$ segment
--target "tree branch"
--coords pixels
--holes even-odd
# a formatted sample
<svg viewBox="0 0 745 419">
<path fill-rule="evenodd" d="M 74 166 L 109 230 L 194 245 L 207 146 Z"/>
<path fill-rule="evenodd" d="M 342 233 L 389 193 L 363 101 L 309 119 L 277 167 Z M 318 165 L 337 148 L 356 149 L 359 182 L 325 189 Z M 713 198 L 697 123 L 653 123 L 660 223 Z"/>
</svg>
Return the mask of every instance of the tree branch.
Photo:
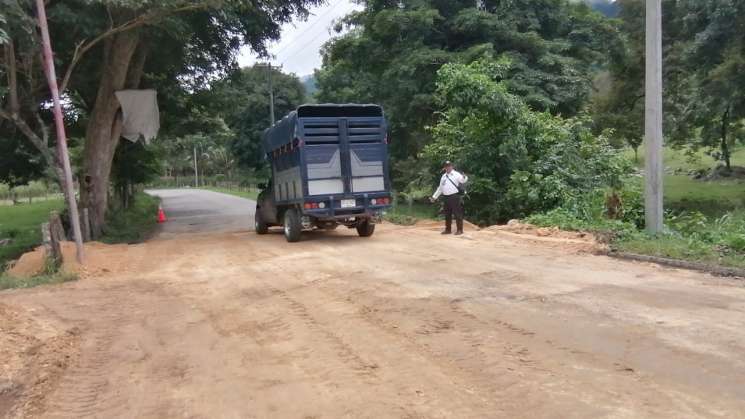
<svg viewBox="0 0 745 419">
<path fill-rule="evenodd" d="M 84 40 L 77 44 L 71 61 L 60 84 L 60 94 L 65 91 L 70 80 L 73 70 L 84 54 L 94 47 L 100 42 L 116 34 L 156 22 L 158 20 L 170 15 L 204 8 L 208 7 L 209 2 L 192 4 L 166 11 L 154 11 L 146 13 L 115 27 L 111 27 L 110 29 L 100 34 L 88 42 Z"/>
<path fill-rule="evenodd" d="M 7 65 L 8 86 L 9 90 L 8 94 L 9 98 L 9 108 L 11 116 L 18 114 L 20 107 L 18 99 L 17 80 L 17 66 L 14 48 L 14 43 L 12 39 L 8 43 L 4 45 L 5 60 Z"/>
<path fill-rule="evenodd" d="M 21 118 L 16 114 L 10 114 L 0 108 L 0 117 L 7 119 L 13 122 L 15 125 L 28 139 L 40 152 L 47 163 L 51 167 L 56 167 L 56 161 L 54 155 L 48 147 L 47 142 L 36 134 L 30 126 Z"/>
<path fill-rule="evenodd" d="M 45 147 L 48 147 L 49 141 L 49 131 L 47 126 L 42 119 L 39 113 L 37 112 L 36 111 L 34 115 L 39 125 L 42 132 L 42 136 L 41 138 Z"/>
</svg>

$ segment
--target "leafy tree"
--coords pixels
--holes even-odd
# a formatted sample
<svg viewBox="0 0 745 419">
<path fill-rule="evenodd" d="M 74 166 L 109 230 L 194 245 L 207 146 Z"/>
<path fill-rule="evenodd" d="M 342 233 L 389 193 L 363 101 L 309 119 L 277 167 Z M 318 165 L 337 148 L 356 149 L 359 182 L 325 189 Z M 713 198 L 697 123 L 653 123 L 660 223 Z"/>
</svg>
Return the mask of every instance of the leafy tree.
<svg viewBox="0 0 745 419">
<path fill-rule="evenodd" d="M 270 119 L 268 80 L 271 72 L 276 118 L 281 118 L 306 100 L 304 85 L 294 74 L 286 74 L 275 68 L 270 69 L 261 65 L 254 66 L 235 70 L 222 79 L 214 83 L 209 90 L 203 92 L 196 100 L 208 105 L 215 114 L 224 119 L 227 125 L 235 134 L 235 139 L 229 147 L 237 159 L 237 163 L 246 168 L 257 169 L 263 166 L 264 162 L 261 140 L 264 130 L 271 126 Z"/>
<path fill-rule="evenodd" d="M 121 141 L 118 145 L 113 161 L 111 174 L 113 187 L 120 200 L 120 205 L 124 208 L 128 208 L 134 195 L 134 186 L 143 184 L 155 180 L 162 172 L 162 162 L 163 146 L 147 146 L 141 142 Z"/>
<path fill-rule="evenodd" d="M 45 167 L 44 162 L 40 160 L 38 153 L 25 139 L 20 136 L 12 134 L 14 130 L 10 127 L 6 127 L 0 120 L 0 129 L 4 130 L 0 138 L 0 183 L 5 183 L 12 187 L 28 183 L 43 176 Z"/>
<path fill-rule="evenodd" d="M 745 86 L 745 60 L 742 55 L 745 50 L 745 4 L 741 2 L 709 0 L 663 0 L 663 47 L 663 60 L 665 128 L 667 142 L 674 146 L 692 149 L 707 148 L 715 159 L 722 161 L 728 169 L 731 165 L 731 147 L 744 139 L 742 121 L 745 116 L 745 98 L 741 93 Z M 612 128 L 614 137 L 626 141 L 636 150 L 643 136 L 644 109 L 645 5 L 642 0 L 619 0 L 621 27 L 625 47 L 613 56 L 609 68 L 612 84 L 609 95 L 595 100 L 595 118 L 598 130 Z"/>
<path fill-rule="evenodd" d="M 437 70 L 446 62 L 470 62 L 486 53 L 509 56 L 511 65 L 504 73 L 505 86 L 511 92 L 522 97 L 532 109 L 571 116 L 580 111 L 590 93 L 593 65 L 604 61 L 607 51 L 616 45 L 616 32 L 612 21 L 593 11 L 585 4 L 559 0 L 485 0 L 480 2 L 460 0 L 372 0 L 364 3 L 366 9 L 349 15 L 341 24 L 350 27 L 350 31 L 326 44 L 323 51 L 323 66 L 316 74 L 319 101 L 352 102 L 374 102 L 383 104 L 391 123 L 393 155 L 400 159 L 416 154 L 430 138 L 426 127 L 435 122 L 435 86 Z"/>
<path fill-rule="evenodd" d="M 90 208 L 94 236 L 101 232 L 108 201 L 109 177 L 121 130 L 120 108 L 113 92 L 126 88 L 159 87 L 158 80 L 177 80 L 185 89 L 200 86 L 220 72 L 234 67 L 234 57 L 241 45 L 247 44 L 259 52 L 265 52 L 264 43 L 279 36 L 280 25 L 295 15 L 307 15 L 306 5 L 320 4 L 320 0 L 233 1 L 223 0 L 167 0 L 155 2 L 143 0 L 95 1 L 72 0 L 64 2 L 50 2 L 48 11 L 56 64 L 61 75 L 60 88 L 66 100 L 66 113 L 75 122 L 70 131 L 85 133 L 81 205 Z M 50 167 L 56 167 L 54 153 L 49 147 L 52 142 L 43 123 L 44 104 L 49 98 L 41 68 L 38 37 L 35 28 L 35 13 L 30 0 L 0 0 L 4 21 L 4 53 L 0 67 L 0 78 L 8 85 L 0 87 L 0 118 L 12 122 L 39 151 Z"/>
<path fill-rule="evenodd" d="M 593 136 L 585 117 L 566 119 L 543 112 L 532 111 L 520 96 L 510 93 L 508 77 L 511 66 L 508 59 L 496 60 L 484 59 L 468 65 L 451 63 L 444 66 L 438 71 L 437 98 L 442 108 L 441 119 L 432 129 L 434 140 L 424 148 L 423 156 L 435 166 L 444 158 L 458 162 L 459 166 L 471 176 L 472 182 L 469 188 L 470 201 L 467 210 L 473 218 L 487 224 L 554 208 L 581 194 L 598 188 L 619 187 L 622 176 L 630 170 L 630 165 L 603 138 Z"/>
<path fill-rule="evenodd" d="M 682 52 L 680 59 L 688 72 L 688 76 L 681 76 L 674 97 L 680 102 L 675 110 L 671 139 L 676 142 L 686 144 L 694 148 L 707 147 L 717 151 L 712 153 L 713 157 L 725 163 L 727 169 L 731 169 L 731 149 L 737 141 L 745 142 L 745 128 L 743 121 L 745 112 L 745 60 L 745 3 L 735 1 L 689 0 L 681 2 L 685 13 L 680 14 L 684 32 L 687 36 L 684 45 L 672 50 Z"/>
</svg>

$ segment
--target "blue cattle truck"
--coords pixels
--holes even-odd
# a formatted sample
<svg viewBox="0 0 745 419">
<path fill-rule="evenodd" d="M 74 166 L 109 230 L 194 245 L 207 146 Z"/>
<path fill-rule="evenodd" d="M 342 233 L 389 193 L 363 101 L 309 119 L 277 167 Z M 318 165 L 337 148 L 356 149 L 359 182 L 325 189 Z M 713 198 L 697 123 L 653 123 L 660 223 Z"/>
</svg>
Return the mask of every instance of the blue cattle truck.
<svg viewBox="0 0 745 419">
<path fill-rule="evenodd" d="M 356 229 L 360 237 L 368 237 L 372 235 L 383 211 L 391 206 L 391 188 L 388 166 L 387 127 L 381 106 L 375 105 L 344 104 L 324 104 L 320 105 L 302 105 L 265 131 L 262 142 L 266 156 L 271 165 L 271 178 L 268 185 L 261 185 L 255 216 L 255 229 L 258 234 L 266 234 L 270 226 L 282 226 L 288 242 L 298 242 L 303 231 L 318 230 L 332 230 L 341 225 Z"/>
</svg>

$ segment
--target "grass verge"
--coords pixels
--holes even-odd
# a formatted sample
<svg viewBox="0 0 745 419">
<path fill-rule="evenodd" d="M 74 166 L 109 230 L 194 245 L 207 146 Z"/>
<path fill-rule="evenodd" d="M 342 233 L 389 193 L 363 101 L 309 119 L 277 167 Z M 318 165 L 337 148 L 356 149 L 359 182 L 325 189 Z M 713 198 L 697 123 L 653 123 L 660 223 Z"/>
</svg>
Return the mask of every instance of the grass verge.
<svg viewBox="0 0 745 419">
<path fill-rule="evenodd" d="M 0 290 L 19 288 L 29 288 L 41 285 L 56 284 L 77 280 L 78 278 L 76 274 L 60 271 L 55 273 L 38 275 L 30 278 L 22 278 L 14 277 L 0 272 Z"/>
<path fill-rule="evenodd" d="M 438 208 L 435 204 L 413 203 L 412 205 L 400 204 L 395 205 L 387 211 L 383 218 L 388 221 L 394 224 L 405 225 L 412 225 L 421 220 L 437 219 L 438 213 Z"/>
<path fill-rule="evenodd" d="M 103 236 L 100 241 L 111 244 L 116 243 L 136 243 L 144 241 L 152 235 L 156 228 L 157 224 L 157 213 L 160 202 L 159 198 L 147 194 L 143 192 L 137 192 L 134 197 L 129 208 L 112 210 L 107 215 L 106 225 Z"/>
<path fill-rule="evenodd" d="M 226 194 L 240 197 L 253 200 L 257 199 L 259 191 L 251 190 L 242 190 L 225 188 L 215 187 L 201 187 L 198 189 L 202 189 Z"/>
<path fill-rule="evenodd" d="M 684 212 L 674 215 L 669 213 L 665 221 L 665 233 L 653 236 L 649 235 L 630 222 L 617 220 L 609 220 L 597 215 L 587 218 L 564 208 L 560 208 L 543 214 L 537 214 L 527 218 L 526 222 L 543 227 L 552 226 L 571 231 L 587 231 L 610 240 L 610 245 L 613 250 L 644 255 L 702 263 L 707 265 L 745 269 L 745 210 L 731 211 L 720 217 L 712 217 L 696 211 Z"/>
<path fill-rule="evenodd" d="M 613 243 L 614 250 L 650 256 L 697 262 L 713 266 L 721 266 L 745 269 L 745 253 L 739 253 L 723 246 L 715 245 L 669 234 L 656 237 L 640 234 L 628 238 L 619 240 Z"/>
<path fill-rule="evenodd" d="M 0 240 L 7 239 L 11 240 L 8 244 L 0 246 L 0 271 L 2 271 L 8 262 L 17 258 L 22 254 L 38 246 L 41 242 L 41 234 L 40 225 L 48 220 L 50 212 L 54 210 L 62 211 L 65 203 L 60 199 L 56 200 L 40 201 L 29 204 L 27 203 L 9 206 L 0 206 Z"/>
</svg>

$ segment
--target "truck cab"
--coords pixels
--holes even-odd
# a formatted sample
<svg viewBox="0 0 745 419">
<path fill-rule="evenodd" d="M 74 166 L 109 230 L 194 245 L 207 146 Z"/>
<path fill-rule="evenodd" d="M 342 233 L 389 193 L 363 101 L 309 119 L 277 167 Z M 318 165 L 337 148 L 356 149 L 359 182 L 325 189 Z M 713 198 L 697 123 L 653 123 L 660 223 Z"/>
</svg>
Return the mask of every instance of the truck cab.
<svg viewBox="0 0 745 419">
<path fill-rule="evenodd" d="M 378 105 L 340 104 L 302 105 L 265 131 L 262 143 L 267 159 L 271 165 L 271 180 L 261 191 L 257 203 L 255 225 L 257 234 L 266 234 L 270 226 L 282 226 L 287 240 L 291 242 L 298 241 L 303 231 L 334 229 L 340 225 L 356 229 L 360 236 L 369 237 L 374 233 L 375 225 L 382 213 L 391 206 L 391 192 L 388 163 L 387 128 L 382 108 Z"/>
</svg>

